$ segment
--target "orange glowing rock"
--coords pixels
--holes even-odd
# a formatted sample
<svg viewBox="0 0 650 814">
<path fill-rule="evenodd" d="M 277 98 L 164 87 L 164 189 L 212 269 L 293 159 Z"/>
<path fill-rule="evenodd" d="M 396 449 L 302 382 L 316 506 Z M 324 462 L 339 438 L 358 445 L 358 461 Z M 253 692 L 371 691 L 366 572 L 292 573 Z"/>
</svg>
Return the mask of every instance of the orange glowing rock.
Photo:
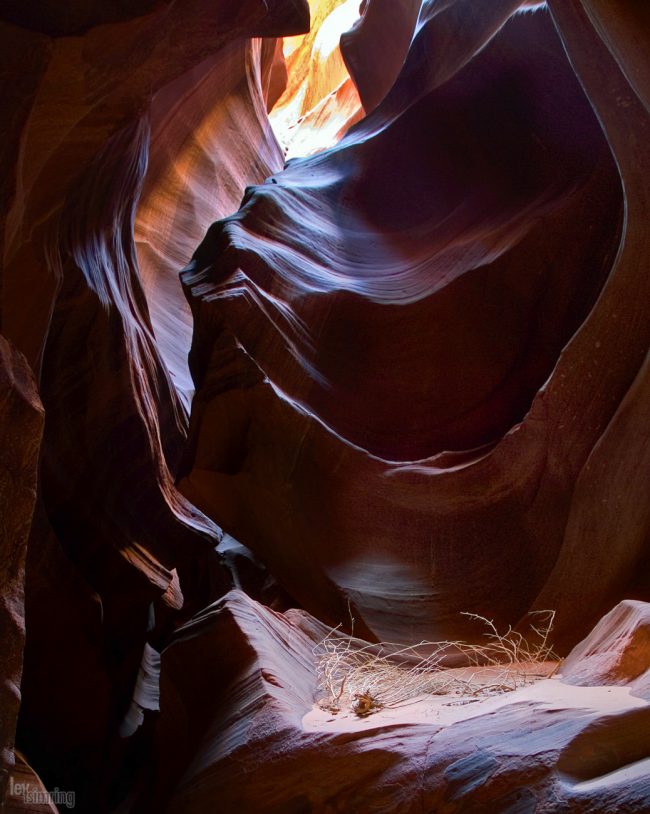
<svg viewBox="0 0 650 814">
<path fill-rule="evenodd" d="M 340 49 L 340 38 L 359 18 L 360 0 L 311 0 L 312 27 L 307 35 L 285 39 L 285 52 L 288 76 L 287 88 L 271 112 L 270 119 L 286 158 L 312 154 L 335 144 L 347 129 L 364 114 L 357 90 L 351 80 Z"/>
</svg>

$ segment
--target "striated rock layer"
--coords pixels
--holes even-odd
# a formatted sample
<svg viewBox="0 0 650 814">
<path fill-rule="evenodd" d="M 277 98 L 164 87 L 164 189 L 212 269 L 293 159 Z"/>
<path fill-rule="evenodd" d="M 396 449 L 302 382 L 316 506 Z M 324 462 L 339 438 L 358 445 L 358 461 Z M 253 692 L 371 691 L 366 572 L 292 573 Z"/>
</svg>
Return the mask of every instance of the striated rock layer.
<svg viewBox="0 0 650 814">
<path fill-rule="evenodd" d="M 163 149 L 166 110 L 200 89 L 202 74 L 210 64 L 222 72 L 224 88 L 240 86 L 241 129 L 231 140 L 249 138 L 241 113 L 256 107 L 238 63 L 228 75 L 228 60 L 234 52 L 252 54 L 251 84 L 262 87 L 270 60 L 250 38 L 297 33 L 308 27 L 308 8 L 301 0 L 192 3 L 155 2 L 102 10 L 92 4 L 44 4 L 40 15 L 12 4 L 3 8 L 0 33 L 6 103 L 3 107 L 3 186 L 0 196 L 2 266 L 0 293 L 3 333 L 24 353 L 34 370 L 46 418 L 40 460 L 37 507 L 29 543 L 25 596 L 28 632 L 17 739 L 28 761 L 47 786 L 76 790 L 79 810 L 100 812 L 119 801 L 141 759 L 143 736 L 126 740 L 157 706 L 156 652 L 181 611 L 188 615 L 227 590 L 233 579 L 215 552 L 222 530 L 179 494 L 173 481 L 186 437 L 187 414 L 166 363 L 164 334 L 159 347 L 147 301 L 149 276 L 141 280 L 134 238 L 134 224 L 152 142 L 153 173 L 147 188 L 146 205 L 155 209 L 151 191 L 171 170 L 157 152 Z M 15 625 L 21 625 L 20 597 L 28 503 L 18 496 L 14 515 L 21 528 L 14 541 L 7 594 L 15 597 Z M 264 159 L 257 170 L 244 159 L 245 170 L 207 218 L 226 213 L 247 182 L 269 172 Z M 16 685 L 20 675 L 21 636 L 14 636 L 8 679 Z M 21 447 L 13 440 L 9 468 L 20 491 L 24 478 L 18 464 Z M 9 748 L 18 700 L 14 691 L 3 739 Z M 169 296 L 162 283 L 168 270 L 161 266 L 154 309 Z M 174 297 L 178 308 L 183 299 L 179 284 Z M 33 453 L 32 435 L 25 430 L 25 442 Z M 247 157 L 260 146 L 252 138 Z"/>
<path fill-rule="evenodd" d="M 307 30 L 307 0 L 153 0 L 27 4 L 10 0 L 0 10 L 0 83 L 3 93 L 0 210 L 0 403 L 0 640 L 2 655 L 0 712 L 1 796 L 7 779 L 73 794 L 78 811 L 319 811 L 631 812 L 648 810 L 648 605 L 649 478 L 648 235 L 650 156 L 649 13 L 627 0 L 550 0 L 548 5 L 517 0 L 312 0 L 313 30 L 296 46 L 275 39 Z M 411 711 L 387 709 L 363 720 L 318 709 L 314 647 L 334 623 L 354 621 L 356 635 L 409 641 L 466 634 L 463 609 L 511 624 L 534 608 L 556 608 L 561 650 L 574 642 L 625 595 L 562 665 L 562 676 L 487 702 L 425 699 Z M 183 277 L 188 304 L 176 275 L 212 220 L 232 213 L 244 194 L 241 210 L 210 228 Z M 11 786 L 7 810 L 37 810 Z M 277 143 L 266 112 L 270 110 L 288 136 Z M 282 168 L 282 147 L 294 154 L 317 151 Z"/>
<path fill-rule="evenodd" d="M 163 654 L 162 710 L 152 782 L 144 788 L 137 811 L 210 812 L 216 800 L 223 814 L 239 811 L 272 812 L 429 812 L 499 814 L 546 812 L 557 814 L 644 812 L 650 799 L 648 725 L 650 721 L 650 648 L 633 644 L 647 627 L 649 606 L 640 602 L 616 607 L 604 625 L 628 616 L 630 636 L 618 646 L 595 630 L 567 660 L 561 676 L 482 700 L 443 696 L 425 697 L 360 718 L 344 711 L 335 716 L 313 705 L 319 696 L 313 650 L 328 630 L 301 610 L 276 615 L 239 592 L 232 592 L 189 622 Z M 620 656 L 635 659 L 634 672 L 620 670 L 614 682 L 589 665 L 613 662 Z M 639 690 L 639 672 L 645 677 L 644 691 Z"/>
<path fill-rule="evenodd" d="M 573 643 L 625 589 L 644 554 L 648 528 L 648 445 L 645 353 L 648 347 L 647 187 L 647 109 L 627 75 L 637 73 L 638 52 L 613 56 L 616 15 L 586 2 L 521 12 L 516 1 L 468 3 L 425 3 L 402 70 L 381 104 L 330 150 L 292 163 L 247 193 L 239 212 L 213 225 L 183 276 L 196 327 L 190 362 L 197 389 L 181 489 L 188 498 L 264 559 L 288 591 L 315 615 L 337 623 L 349 619 L 348 602 L 367 634 L 389 639 L 452 638 L 459 634 L 458 611 L 475 610 L 508 625 L 533 608 L 557 608 L 560 641 Z M 649 594 L 647 581 L 633 589 Z"/>
<path fill-rule="evenodd" d="M 193 391 L 187 363 L 192 331 L 191 314 L 179 284 L 178 271 L 187 263 L 211 222 L 236 210 L 247 185 L 260 182 L 272 172 L 282 168 L 283 160 L 279 145 L 271 131 L 266 111 L 269 92 L 276 95 L 286 80 L 283 61 L 276 61 L 276 40 L 252 40 L 236 39 L 156 94 L 150 113 L 152 134 L 146 175 L 135 222 L 135 235 L 140 271 L 158 347 L 186 409 Z"/>
</svg>

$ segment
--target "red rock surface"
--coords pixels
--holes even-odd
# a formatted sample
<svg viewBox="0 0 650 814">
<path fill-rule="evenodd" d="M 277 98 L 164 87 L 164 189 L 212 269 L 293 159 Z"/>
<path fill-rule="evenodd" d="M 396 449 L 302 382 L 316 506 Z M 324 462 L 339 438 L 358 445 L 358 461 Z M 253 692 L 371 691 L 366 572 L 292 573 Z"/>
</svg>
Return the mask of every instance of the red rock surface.
<svg viewBox="0 0 650 814">
<path fill-rule="evenodd" d="M 583 686 L 606 685 L 630 686 L 634 694 L 650 701 L 650 607 L 644 602 L 628 600 L 621 603 L 601 619 L 589 636 L 574 648 L 562 665 L 562 677 L 568 682 Z"/>
<path fill-rule="evenodd" d="M 350 31 L 344 33 L 341 38 L 341 49 L 344 60 L 357 88 L 366 113 L 374 110 L 392 87 L 402 68 L 407 56 L 420 14 L 421 0 L 365 0 L 361 5 L 361 16 Z"/>
<path fill-rule="evenodd" d="M 220 50 L 158 92 L 151 108 L 151 136 L 147 172 L 137 211 L 135 235 L 140 271 L 158 347 L 187 409 L 193 390 L 187 362 L 192 330 L 191 314 L 178 280 L 178 271 L 187 263 L 211 222 L 236 210 L 247 185 L 260 182 L 272 172 L 283 168 L 282 154 L 269 126 L 263 80 L 283 66 L 272 68 L 276 49 L 274 40 L 246 40 L 238 39 Z M 233 133 L 241 134 L 241 138 L 233 138 Z"/>
<path fill-rule="evenodd" d="M 0 807 L 10 779 L 75 795 L 75 810 L 86 812 L 410 812 L 497 814 L 630 814 L 650 810 L 648 559 L 650 440 L 649 335 L 650 20 L 645 5 L 625 0 L 426 0 L 187 0 L 7 2 L 0 8 L 0 258 L 0 545 L 1 742 Z M 484 612 L 502 628 L 541 608 L 557 609 L 556 641 L 562 654 L 593 628 L 551 679 L 487 700 L 429 698 L 362 718 L 317 709 L 315 646 L 335 623 L 353 620 L 358 637 L 402 640 L 477 635 L 460 611 Z M 7 810 L 37 810 L 23 793 L 8 789 Z"/>
<path fill-rule="evenodd" d="M 419 698 L 395 708 L 387 708 L 362 719 L 344 711 L 335 716 L 314 706 L 319 695 L 312 649 L 328 631 L 302 611 L 275 614 L 238 592 L 232 592 L 183 627 L 163 655 L 162 712 L 153 782 L 142 791 L 143 811 L 205 812 L 216 799 L 223 811 L 288 812 L 292 811 L 345 812 L 479 812 L 483 814 L 525 812 L 585 812 L 592 814 L 646 811 L 650 746 L 647 737 L 650 705 L 630 692 L 629 686 L 603 686 L 602 675 L 593 674 L 595 687 L 577 687 L 555 677 L 512 692 L 460 705 L 457 697 Z M 590 641 L 592 654 L 604 644 L 590 637 L 566 661 L 588 672 L 589 666 L 579 655 Z M 645 650 L 644 667 L 650 669 L 650 651 Z M 188 665 L 200 665 L 201 670 L 187 670 Z M 626 613 L 620 605 L 611 614 Z"/>
<path fill-rule="evenodd" d="M 156 707 L 155 693 L 143 693 L 138 677 L 151 661 L 148 656 L 182 609 L 188 615 L 221 594 L 233 581 L 214 550 L 222 531 L 176 491 L 174 475 L 185 440 L 187 416 L 155 336 L 136 256 L 134 222 L 147 164 L 151 137 L 160 146 L 165 104 L 180 104 L 194 90 L 206 61 L 222 62 L 223 84 L 245 85 L 238 67 L 228 66 L 226 53 L 237 39 L 241 53 L 261 50 L 241 38 L 299 32 L 307 26 L 306 5 L 299 2 L 185 3 L 162 3 L 99 10 L 90 4 L 42 7 L 41 14 L 5 7 L 1 29 L 6 105 L 3 110 L 5 183 L 0 198 L 2 221 L 2 329 L 33 365 L 46 416 L 38 488 L 38 514 L 31 533 L 26 592 L 30 631 L 23 680 L 25 690 L 17 739 L 48 787 L 75 789 L 80 810 L 102 811 L 122 795 L 124 766 L 138 765 L 139 734 L 124 742 L 119 735 L 139 718 L 138 707 Z M 7 568 L 7 595 L 16 601 L 15 623 L 20 624 L 19 591 L 25 540 L 16 531 Z M 22 645 L 19 635 L 7 651 L 7 681 L 18 684 Z M 15 426 L 10 428 L 12 489 L 23 488 Z M 17 495 L 11 516 L 24 538 L 29 527 L 28 503 Z M 3 732 L 3 746 L 11 747 L 18 698 L 14 690 Z M 222 198 L 227 209 L 214 208 L 209 217 L 225 214 L 240 196 L 248 175 Z M 197 82 L 173 84 L 190 70 Z M 252 82 L 262 83 L 257 62 L 251 69 Z M 251 178 L 260 178 L 260 169 L 245 167 Z M 3 491 L 3 513 L 13 502 Z M 35 449 L 26 427 L 24 443 Z"/>
<path fill-rule="evenodd" d="M 634 228 L 646 199 L 627 187 L 626 150 L 606 112 L 626 93 L 626 117 L 644 133 L 647 114 L 593 28 L 567 25 L 568 55 L 577 60 L 586 37 L 590 63 L 576 74 L 560 37 L 547 10 L 511 16 L 518 3 L 482 4 L 463 28 L 464 3 L 427 6 L 400 76 L 382 104 L 329 151 L 290 164 L 285 171 L 249 191 L 239 212 L 212 227 L 183 276 L 197 326 L 190 364 L 197 384 L 184 494 L 258 554 L 305 608 L 336 623 L 346 618 L 348 599 L 369 630 L 381 638 L 405 640 L 456 636 L 455 613 L 468 607 L 508 623 L 535 607 L 557 607 L 560 636 L 575 641 L 619 590 L 642 553 L 647 526 L 647 479 L 637 479 L 629 503 L 618 468 L 637 467 L 649 447 L 619 440 L 626 429 L 641 433 L 642 421 L 619 422 L 617 411 L 644 412 L 640 369 L 649 339 L 640 309 L 647 298 L 644 236 Z M 620 319 L 626 320 L 625 353 L 613 353 Z M 608 543 L 614 516 L 619 524 L 620 557 Z M 603 557 L 602 568 L 580 569 L 586 552 Z M 604 134 L 580 80 L 605 125 Z M 623 170 L 624 199 L 615 160 Z M 629 216 L 622 234 L 623 201 Z M 630 160 L 643 162 L 643 147 Z"/>
</svg>

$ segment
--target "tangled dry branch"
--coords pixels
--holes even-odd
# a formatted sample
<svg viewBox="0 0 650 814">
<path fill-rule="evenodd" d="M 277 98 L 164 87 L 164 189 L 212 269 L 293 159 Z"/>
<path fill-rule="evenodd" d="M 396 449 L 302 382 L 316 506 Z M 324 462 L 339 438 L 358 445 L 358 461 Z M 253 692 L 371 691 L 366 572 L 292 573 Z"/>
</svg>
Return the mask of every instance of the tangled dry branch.
<svg viewBox="0 0 650 814">
<path fill-rule="evenodd" d="M 472 644 L 462 641 L 421 642 L 415 645 L 403 646 L 390 643 L 368 644 L 342 633 L 339 627 L 333 629 L 314 649 L 319 685 L 323 695 L 319 705 L 335 713 L 347 707 L 361 717 L 383 707 L 392 707 L 422 695 L 432 694 L 477 698 L 512 691 L 549 675 L 549 665 L 558 660 L 549 641 L 556 612 L 548 610 L 531 613 L 529 630 L 524 634 L 510 627 L 505 634 L 499 633 L 493 622 L 476 614 L 462 614 L 481 623 L 486 627 L 483 644 Z M 460 668 L 448 668 L 451 661 L 463 664 Z"/>
</svg>

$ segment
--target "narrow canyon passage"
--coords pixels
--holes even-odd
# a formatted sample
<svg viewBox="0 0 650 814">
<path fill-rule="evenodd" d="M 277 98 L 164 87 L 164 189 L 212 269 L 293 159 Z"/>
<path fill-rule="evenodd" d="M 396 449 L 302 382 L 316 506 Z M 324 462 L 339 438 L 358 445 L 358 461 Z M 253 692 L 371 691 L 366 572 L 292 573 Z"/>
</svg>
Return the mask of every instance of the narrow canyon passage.
<svg viewBox="0 0 650 814">
<path fill-rule="evenodd" d="M 650 811 L 650 391 L 649 387 L 650 9 L 634 0 L 190 0 L 8 2 L 1 5 L 3 170 L 0 294 L 1 743 L 0 807 L 7 811 L 259 813 L 622 814 Z"/>
</svg>

